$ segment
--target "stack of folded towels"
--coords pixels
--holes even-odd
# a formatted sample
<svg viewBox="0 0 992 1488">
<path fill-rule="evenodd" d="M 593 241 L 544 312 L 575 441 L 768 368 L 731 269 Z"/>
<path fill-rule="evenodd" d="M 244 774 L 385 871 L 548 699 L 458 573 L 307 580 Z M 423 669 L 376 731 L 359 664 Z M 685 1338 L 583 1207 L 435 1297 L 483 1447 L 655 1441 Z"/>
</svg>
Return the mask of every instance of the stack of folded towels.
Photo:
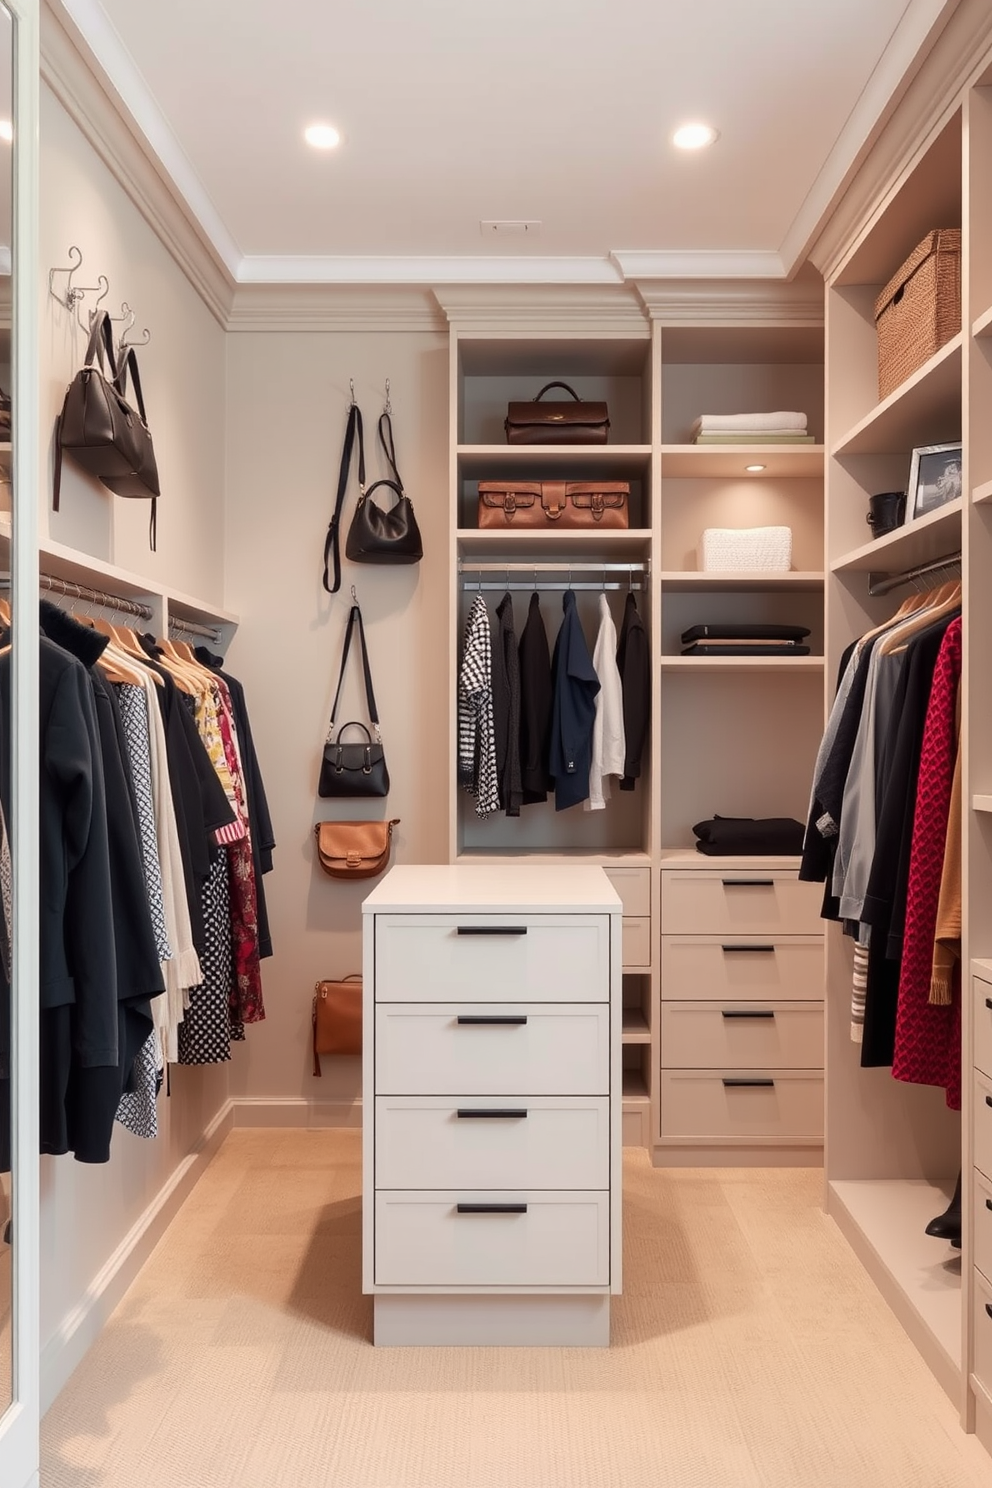
<svg viewBox="0 0 992 1488">
<path fill-rule="evenodd" d="M 814 443 L 813 436 L 807 432 L 807 415 L 801 412 L 779 411 L 767 413 L 730 414 L 702 414 L 692 426 L 691 439 L 696 444 L 787 443 Z"/>
<path fill-rule="evenodd" d="M 810 647 L 803 643 L 810 633 L 807 627 L 773 624 L 744 624 L 721 622 L 712 624 L 697 624 L 682 633 L 683 656 L 804 656 L 810 654 Z"/>
<path fill-rule="evenodd" d="M 700 853 L 712 856 L 759 855 L 799 855 L 802 851 L 805 829 L 799 821 L 790 818 L 774 819 L 722 818 L 716 815 L 713 819 L 695 824 L 691 829 L 698 840 L 695 845 Z"/>
</svg>

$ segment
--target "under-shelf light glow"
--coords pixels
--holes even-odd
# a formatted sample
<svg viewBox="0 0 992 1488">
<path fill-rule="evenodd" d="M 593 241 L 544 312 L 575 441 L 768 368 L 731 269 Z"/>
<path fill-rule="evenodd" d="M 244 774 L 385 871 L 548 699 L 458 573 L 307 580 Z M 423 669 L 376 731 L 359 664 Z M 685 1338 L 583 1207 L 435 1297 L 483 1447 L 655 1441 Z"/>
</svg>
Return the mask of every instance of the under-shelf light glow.
<svg viewBox="0 0 992 1488">
<path fill-rule="evenodd" d="M 763 464 L 748 464 L 745 468 L 748 473 L 759 473 L 765 470 L 766 466 Z"/>
<path fill-rule="evenodd" d="M 0 119 L 0 139 L 6 142 L 12 142 L 13 138 L 13 126 L 11 121 L 6 119 Z"/>
</svg>

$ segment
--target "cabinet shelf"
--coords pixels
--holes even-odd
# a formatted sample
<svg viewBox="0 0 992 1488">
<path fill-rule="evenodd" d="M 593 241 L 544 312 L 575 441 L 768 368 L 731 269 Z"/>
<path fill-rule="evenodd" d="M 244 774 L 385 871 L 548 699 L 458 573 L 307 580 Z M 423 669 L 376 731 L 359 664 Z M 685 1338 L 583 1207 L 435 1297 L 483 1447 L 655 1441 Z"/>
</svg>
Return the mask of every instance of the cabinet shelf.
<svg viewBox="0 0 992 1488">
<path fill-rule="evenodd" d="M 813 592 L 823 589 L 825 574 L 821 571 L 794 571 L 778 573 L 758 573 L 753 571 L 708 573 L 695 571 L 665 570 L 659 575 L 662 589 L 674 592 L 702 591 L 711 592 L 757 592 L 783 589 Z"/>
<path fill-rule="evenodd" d="M 922 366 L 833 445 L 831 451 L 834 456 L 870 454 L 908 453 L 913 447 L 961 438 L 961 390 L 963 333 L 959 332 Z"/>
<path fill-rule="evenodd" d="M 461 557 L 493 557 L 499 553 L 513 554 L 511 561 L 530 558 L 541 559 L 581 557 L 585 560 L 600 558 L 604 561 L 642 561 L 649 553 L 652 535 L 650 529 L 561 530 L 557 529 L 459 528 L 455 533 Z"/>
<path fill-rule="evenodd" d="M 960 545 L 963 498 L 958 498 L 921 518 L 867 543 L 831 562 L 831 572 L 896 570 L 935 560 Z"/>
<path fill-rule="evenodd" d="M 992 480 L 981 484 L 973 488 L 972 495 L 972 500 L 974 504 L 979 505 L 992 501 Z"/>
<path fill-rule="evenodd" d="M 781 444 L 763 445 L 758 443 L 728 445 L 663 445 L 661 449 L 662 473 L 665 477 L 738 477 L 749 479 L 790 478 L 815 478 L 823 475 L 825 446 L 802 444 L 794 445 Z M 745 466 L 759 463 L 765 467 L 762 472 L 747 473 Z"/>
<path fill-rule="evenodd" d="M 715 674 L 730 674 L 743 672 L 775 674 L 814 673 L 822 671 L 825 659 L 821 656 L 787 657 L 743 656 L 739 657 L 681 656 L 668 656 L 662 658 L 661 667 L 662 672 L 677 672 L 694 671 Z"/>
<path fill-rule="evenodd" d="M 972 809 L 977 812 L 992 813 L 992 795 L 986 794 L 974 794 L 972 798 Z"/>
<path fill-rule="evenodd" d="M 645 475 L 650 467 L 652 446 L 636 444 L 577 445 L 559 444 L 525 445 L 491 444 L 461 444 L 454 449 L 460 475 L 465 479 L 495 478 L 500 471 L 511 471 L 519 478 L 540 478 L 543 473 L 556 466 L 568 465 L 571 479 L 583 479 L 595 475 L 605 478 L 623 479 L 630 473 Z"/>
<path fill-rule="evenodd" d="M 644 1076 L 639 1070 L 627 1068 L 623 1072 L 623 1100 L 625 1104 L 632 1102 L 647 1102 L 651 1099 Z"/>
<path fill-rule="evenodd" d="M 637 1008 L 624 1008 L 622 1022 L 622 1036 L 624 1044 L 651 1044 L 651 1031 L 643 1013 Z"/>
<path fill-rule="evenodd" d="M 972 335 L 976 338 L 983 338 L 992 336 L 992 305 L 973 321 L 972 328 Z"/>
</svg>

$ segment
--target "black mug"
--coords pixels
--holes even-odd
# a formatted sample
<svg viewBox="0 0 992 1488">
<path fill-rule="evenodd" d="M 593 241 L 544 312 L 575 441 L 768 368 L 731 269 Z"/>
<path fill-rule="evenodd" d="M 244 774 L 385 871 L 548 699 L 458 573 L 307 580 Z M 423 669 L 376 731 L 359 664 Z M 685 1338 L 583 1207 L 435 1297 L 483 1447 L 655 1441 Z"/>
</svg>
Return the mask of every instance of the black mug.
<svg viewBox="0 0 992 1488">
<path fill-rule="evenodd" d="M 866 519 L 872 530 L 873 537 L 877 538 L 901 526 L 905 519 L 906 493 L 901 491 L 879 493 L 869 498 L 869 510 Z"/>
</svg>

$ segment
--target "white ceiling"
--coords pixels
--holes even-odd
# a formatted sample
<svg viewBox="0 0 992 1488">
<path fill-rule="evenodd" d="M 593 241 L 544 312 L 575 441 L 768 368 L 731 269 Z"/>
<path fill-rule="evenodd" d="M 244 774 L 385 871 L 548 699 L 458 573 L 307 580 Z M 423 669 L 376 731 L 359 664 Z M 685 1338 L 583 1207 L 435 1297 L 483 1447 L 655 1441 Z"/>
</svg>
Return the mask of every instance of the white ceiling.
<svg viewBox="0 0 992 1488">
<path fill-rule="evenodd" d="M 171 0 L 62 0 L 70 16 L 235 277 L 241 280 L 525 279 L 609 282 L 628 272 L 789 274 L 800 262 L 814 227 L 937 19 L 957 0 L 482 0 Z M 699 116 L 719 127 L 722 137 L 710 150 L 686 156 L 668 143 L 675 125 Z M 302 129 L 313 120 L 333 121 L 345 138 L 337 152 L 315 152 L 302 142 Z M 537 239 L 484 237 L 480 219 L 539 219 Z"/>
</svg>

